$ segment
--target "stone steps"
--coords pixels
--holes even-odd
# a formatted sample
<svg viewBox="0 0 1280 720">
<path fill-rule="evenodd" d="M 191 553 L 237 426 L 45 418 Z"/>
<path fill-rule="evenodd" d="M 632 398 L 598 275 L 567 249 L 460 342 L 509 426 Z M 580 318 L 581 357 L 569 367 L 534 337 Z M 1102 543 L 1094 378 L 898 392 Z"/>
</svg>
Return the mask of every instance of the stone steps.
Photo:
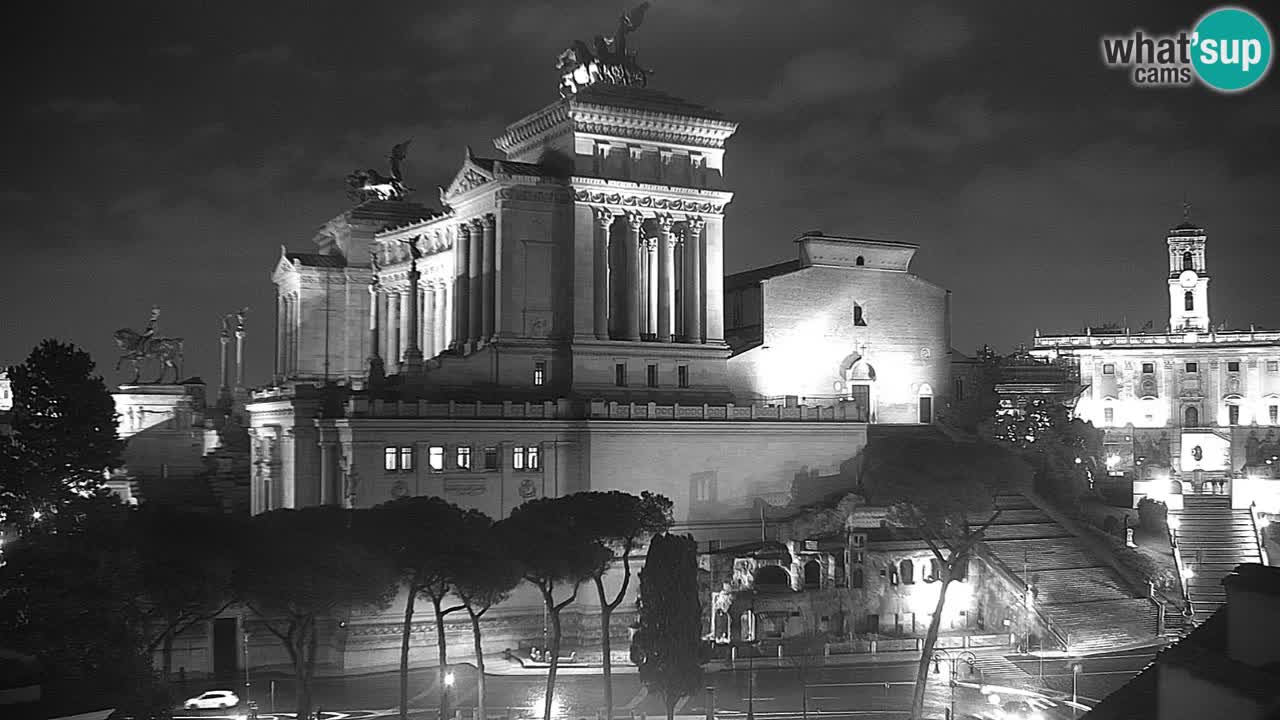
<svg viewBox="0 0 1280 720">
<path fill-rule="evenodd" d="M 1103 566 L 1101 562 L 1087 550 L 1074 543 L 1065 543 L 1060 539 L 1009 539 L 1007 540 L 988 540 L 985 545 L 1012 571 L 1020 574 L 1025 567 L 1029 571 L 1076 568 L 1091 568 Z"/>
<path fill-rule="evenodd" d="M 1230 497 L 1190 495 L 1184 498 L 1184 510 L 1175 514 L 1179 522 L 1177 535 L 1179 550 L 1183 563 L 1191 568 L 1195 574 L 1186 579 L 1188 599 L 1192 605 L 1197 623 L 1201 622 L 1223 605 L 1226 600 L 1225 590 L 1221 584 L 1223 578 L 1242 563 L 1261 561 L 1261 554 L 1249 511 L 1230 508 Z"/>
<path fill-rule="evenodd" d="M 1061 604 L 1107 600 L 1123 600 L 1132 599 L 1132 595 L 1126 586 L 1107 568 L 1090 568 L 1047 570 L 1031 573 L 1029 578 L 1036 591 L 1035 602 L 1043 604 Z"/>
<path fill-rule="evenodd" d="M 1028 524 L 993 525 L 985 530 L 984 537 L 988 540 L 1026 539 L 1047 538 L 1059 538 L 1072 537 L 1066 529 L 1055 523 L 1035 523 Z"/>
<path fill-rule="evenodd" d="M 1123 599 L 1044 605 L 1042 610 L 1052 620 L 1059 631 L 1067 634 L 1071 652 L 1081 652 L 1107 649 L 1121 645 L 1150 640 L 1156 633 L 1156 612 L 1153 605 L 1146 599 L 1129 598 Z"/>
</svg>

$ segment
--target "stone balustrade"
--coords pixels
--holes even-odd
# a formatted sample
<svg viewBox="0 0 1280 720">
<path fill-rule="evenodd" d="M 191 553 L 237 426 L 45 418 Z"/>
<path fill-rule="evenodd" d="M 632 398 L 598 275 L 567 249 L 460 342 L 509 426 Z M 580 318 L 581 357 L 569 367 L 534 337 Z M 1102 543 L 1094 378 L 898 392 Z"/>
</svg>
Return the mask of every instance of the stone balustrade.
<svg viewBox="0 0 1280 720">
<path fill-rule="evenodd" d="M 660 405 L 653 403 L 627 403 L 591 401 L 588 414 L 589 419 L 646 420 L 701 420 L 724 421 L 823 421 L 866 422 L 862 415 L 856 408 L 848 406 L 760 406 L 752 405 L 740 406 L 732 404 L 722 405 Z"/>
<path fill-rule="evenodd" d="M 865 418 L 856 408 L 843 406 L 814 406 L 696 405 L 641 403 L 621 403 L 613 401 L 591 400 L 583 408 L 566 399 L 540 402 L 478 402 L 385 401 L 356 396 L 346 400 L 347 417 L 473 419 L 526 419 L 547 420 L 562 419 L 692 421 L 734 421 L 865 422 Z"/>
</svg>

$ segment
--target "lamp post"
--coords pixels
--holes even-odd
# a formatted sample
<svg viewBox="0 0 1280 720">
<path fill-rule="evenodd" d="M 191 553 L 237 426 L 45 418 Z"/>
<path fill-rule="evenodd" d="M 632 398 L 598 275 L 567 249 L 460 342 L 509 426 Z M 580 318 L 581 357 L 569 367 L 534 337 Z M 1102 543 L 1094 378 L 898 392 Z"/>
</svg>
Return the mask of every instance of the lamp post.
<svg viewBox="0 0 1280 720">
<path fill-rule="evenodd" d="M 242 628 L 242 649 L 243 653 L 245 698 L 247 704 L 250 700 L 250 679 L 249 656 L 249 640 L 250 636 L 246 628 Z"/>
<path fill-rule="evenodd" d="M 1072 700 L 1073 704 L 1072 709 L 1072 715 L 1073 719 L 1077 717 L 1078 711 L 1076 706 L 1078 702 L 1077 689 L 1077 678 L 1082 669 L 1081 663 L 1077 662 L 1072 664 L 1072 671 L 1073 685 Z"/>
<path fill-rule="evenodd" d="M 451 670 L 446 669 L 443 680 L 442 716 L 439 720 L 444 720 L 450 709 L 449 700 L 449 694 L 456 680 L 455 675 Z"/>
<path fill-rule="evenodd" d="M 752 646 L 748 655 L 748 697 L 747 720 L 755 720 L 754 711 L 754 660 L 757 626 L 757 620 L 755 610 L 755 597 L 753 592 L 751 597 L 750 610 L 751 634 Z"/>
<path fill-rule="evenodd" d="M 958 663 L 963 661 L 972 669 L 976 667 L 977 657 L 971 652 L 965 651 L 954 654 L 945 649 L 937 648 L 933 652 L 934 674 L 940 674 L 940 661 L 946 661 L 949 668 L 949 674 L 948 678 L 950 699 L 949 701 L 948 718 L 955 718 L 955 698 L 956 676 Z"/>
</svg>

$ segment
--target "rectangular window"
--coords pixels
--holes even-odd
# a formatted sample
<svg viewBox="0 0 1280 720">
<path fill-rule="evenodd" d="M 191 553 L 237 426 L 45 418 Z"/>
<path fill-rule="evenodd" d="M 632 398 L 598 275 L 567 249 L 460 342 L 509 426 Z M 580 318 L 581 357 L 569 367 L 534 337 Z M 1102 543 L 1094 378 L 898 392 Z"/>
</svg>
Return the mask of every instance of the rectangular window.
<svg viewBox="0 0 1280 720">
<path fill-rule="evenodd" d="M 964 401 L 964 387 L 962 378 L 956 378 L 954 381 L 954 399 L 957 401 Z"/>
<path fill-rule="evenodd" d="M 430 446 L 428 449 L 428 460 L 430 470 L 434 472 L 442 472 L 445 468 L 445 448 L 442 446 Z"/>
<path fill-rule="evenodd" d="M 1115 370 L 1115 366 L 1111 363 L 1103 364 L 1103 375 L 1114 375 Z"/>
<path fill-rule="evenodd" d="M 472 466 L 472 448 L 468 446 L 460 446 L 456 448 L 456 455 L 455 457 L 457 469 L 470 470 Z"/>
<path fill-rule="evenodd" d="M 683 388 L 689 388 L 689 380 L 688 365 L 681 365 L 677 367 L 678 387 Z"/>
<path fill-rule="evenodd" d="M 395 447 L 386 447 L 384 450 L 384 471 L 395 471 L 398 467 L 398 449 Z"/>
<path fill-rule="evenodd" d="M 1142 374 L 1154 374 L 1154 363 L 1142 363 Z"/>
<path fill-rule="evenodd" d="M 1228 424 L 1234 426 L 1239 424 L 1239 411 L 1240 409 L 1238 405 L 1228 405 Z"/>
<path fill-rule="evenodd" d="M 535 445 L 526 447 L 526 453 L 527 469 L 531 471 L 536 471 L 541 469 L 540 454 L 540 450 L 539 446 Z"/>
<path fill-rule="evenodd" d="M 1198 364 L 1195 362 L 1186 362 L 1185 365 L 1185 373 L 1198 373 Z"/>
<path fill-rule="evenodd" d="M 1228 372 L 1240 372 L 1240 361 L 1227 361 L 1227 368 Z"/>
<path fill-rule="evenodd" d="M 658 387 L 658 366 L 655 364 L 649 364 L 646 368 L 646 382 L 648 387 Z"/>
<path fill-rule="evenodd" d="M 513 449 L 513 469 L 520 471 L 535 471 L 540 469 L 540 465 L 539 446 L 518 446 Z"/>
<path fill-rule="evenodd" d="M 545 361 L 535 361 L 534 366 L 533 384 L 536 386 L 541 386 L 545 384 L 545 377 L 546 365 Z"/>
<path fill-rule="evenodd" d="M 497 447 L 491 446 L 484 448 L 484 470 L 497 470 L 499 467 L 499 456 Z"/>
<path fill-rule="evenodd" d="M 1110 425 L 1114 423 L 1114 408 L 1104 408 L 1104 424 Z"/>
<path fill-rule="evenodd" d="M 1274 360 L 1267 360 L 1266 363 L 1266 372 L 1273 373 L 1280 372 L 1280 361 Z"/>
<path fill-rule="evenodd" d="M 1271 405 L 1268 410 L 1269 416 L 1269 423 L 1273 425 L 1280 423 L 1280 406 L 1275 405 Z"/>
<path fill-rule="evenodd" d="M 627 387 L 627 369 L 625 363 L 615 363 L 615 385 L 619 387 Z"/>
<path fill-rule="evenodd" d="M 401 447 L 399 450 L 399 471 L 411 471 L 413 468 L 413 447 Z"/>
</svg>

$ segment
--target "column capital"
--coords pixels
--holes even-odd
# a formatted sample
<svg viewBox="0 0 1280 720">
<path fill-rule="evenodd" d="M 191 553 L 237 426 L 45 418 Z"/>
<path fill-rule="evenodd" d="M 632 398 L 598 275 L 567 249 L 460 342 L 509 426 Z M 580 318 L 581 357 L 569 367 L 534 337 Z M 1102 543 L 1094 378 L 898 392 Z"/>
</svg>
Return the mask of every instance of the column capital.
<svg viewBox="0 0 1280 720">
<path fill-rule="evenodd" d="M 469 237 L 471 232 L 471 225 L 472 221 L 461 221 L 456 227 L 456 232 L 462 237 Z"/>
<path fill-rule="evenodd" d="M 482 231 L 484 227 L 484 221 L 480 217 L 476 217 L 466 222 L 471 228 L 471 229 L 475 231 Z"/>
<path fill-rule="evenodd" d="M 618 216 L 610 209 L 602 207 L 592 207 L 593 217 L 598 226 L 605 230 L 609 229 Z"/>
<path fill-rule="evenodd" d="M 628 211 L 626 214 L 626 219 L 632 230 L 638 232 L 646 219 L 643 213 L 636 211 Z"/>
<path fill-rule="evenodd" d="M 685 217 L 685 221 L 690 232 L 696 234 L 701 232 L 705 224 L 705 218 L 699 215 L 690 215 Z"/>
<path fill-rule="evenodd" d="M 496 226 L 496 215 L 493 213 L 485 213 L 480 219 L 481 226 L 492 231 Z"/>
<path fill-rule="evenodd" d="M 676 222 L 675 218 L 669 214 L 660 214 L 656 216 L 656 220 L 659 227 L 663 234 L 669 237 Z"/>
</svg>

